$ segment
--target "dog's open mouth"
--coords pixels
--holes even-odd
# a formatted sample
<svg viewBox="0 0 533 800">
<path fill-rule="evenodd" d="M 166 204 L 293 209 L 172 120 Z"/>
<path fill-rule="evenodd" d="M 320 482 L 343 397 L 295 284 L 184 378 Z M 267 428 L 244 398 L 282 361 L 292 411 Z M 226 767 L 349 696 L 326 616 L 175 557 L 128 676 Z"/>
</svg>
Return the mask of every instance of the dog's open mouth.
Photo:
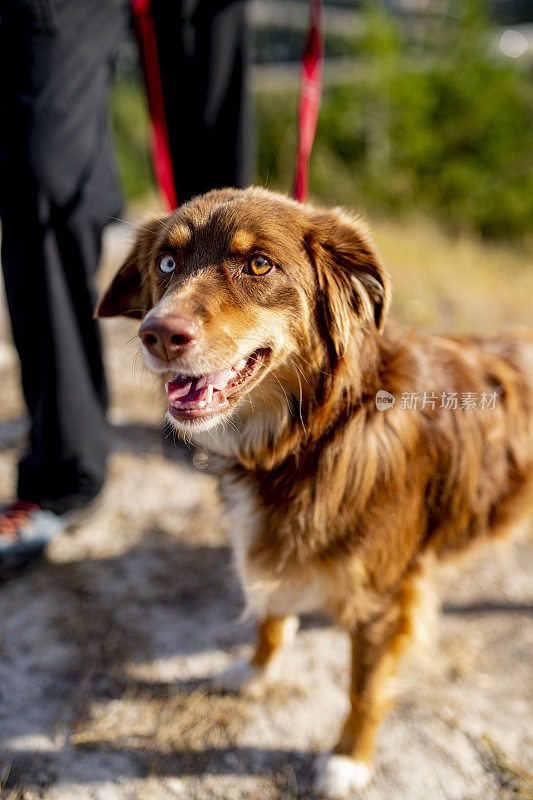
<svg viewBox="0 0 533 800">
<path fill-rule="evenodd" d="M 247 357 L 242 359 L 234 365 L 211 374 L 196 377 L 179 373 L 166 385 L 169 404 L 169 412 L 176 418 L 181 420 L 198 418 L 216 414 L 226 409 L 229 405 L 228 398 L 251 380 L 266 363 L 270 352 L 269 348 L 260 348 Z"/>
</svg>

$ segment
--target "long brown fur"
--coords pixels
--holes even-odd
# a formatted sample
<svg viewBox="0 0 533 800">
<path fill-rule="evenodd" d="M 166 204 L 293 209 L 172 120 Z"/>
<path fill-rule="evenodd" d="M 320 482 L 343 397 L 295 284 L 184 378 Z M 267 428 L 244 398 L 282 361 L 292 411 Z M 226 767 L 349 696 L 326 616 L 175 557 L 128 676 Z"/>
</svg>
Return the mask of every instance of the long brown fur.
<svg viewBox="0 0 533 800">
<path fill-rule="evenodd" d="M 349 631 L 353 650 L 351 711 L 335 751 L 367 764 L 371 761 L 376 729 L 388 704 L 385 684 L 413 630 L 421 607 L 416 585 L 434 560 L 458 553 L 477 541 L 503 534 L 528 513 L 533 501 L 533 334 L 483 338 L 456 338 L 407 334 L 385 321 L 390 294 L 389 278 L 362 223 L 340 211 L 319 211 L 262 189 L 217 191 L 193 200 L 163 220 L 150 223 L 100 305 L 100 315 L 137 314 L 159 307 L 163 314 L 186 312 L 200 324 L 202 334 L 196 350 L 168 368 L 193 371 L 195 357 L 202 366 L 199 374 L 228 364 L 260 345 L 272 347 L 270 360 L 250 387 L 237 399 L 224 434 L 211 436 L 189 430 L 186 435 L 201 446 L 213 449 L 229 509 L 241 491 L 252 500 L 254 519 L 249 538 L 237 553 L 242 578 L 253 609 L 261 615 L 259 642 L 253 663 L 257 668 L 270 660 L 283 639 L 280 618 L 301 610 L 300 601 L 309 590 L 322 609 Z M 495 409 L 440 409 L 442 392 L 498 394 Z M 277 268 L 264 278 L 246 278 L 238 271 L 251 252 L 265 253 Z M 436 408 L 402 409 L 402 393 L 436 393 Z M 179 265 L 172 277 L 157 275 L 157 257 L 170 250 Z M 375 396 L 380 388 L 396 396 L 396 406 L 383 412 L 376 409 Z M 254 606 L 254 585 L 273 585 Z"/>
</svg>

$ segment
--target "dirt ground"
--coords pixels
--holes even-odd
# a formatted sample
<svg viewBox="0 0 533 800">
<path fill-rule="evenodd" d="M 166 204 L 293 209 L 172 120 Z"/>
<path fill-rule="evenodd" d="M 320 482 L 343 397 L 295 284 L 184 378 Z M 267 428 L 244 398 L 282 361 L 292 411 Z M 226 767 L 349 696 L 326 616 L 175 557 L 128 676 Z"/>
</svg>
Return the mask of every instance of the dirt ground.
<svg viewBox="0 0 533 800">
<path fill-rule="evenodd" d="M 347 706 L 348 641 L 343 633 L 320 618 L 305 618 L 295 642 L 283 656 L 283 680 L 256 697 L 209 693 L 207 680 L 237 658 L 251 653 L 253 622 L 239 620 L 243 601 L 232 566 L 227 534 L 213 479 L 194 466 L 191 452 L 163 437 L 161 391 L 136 360 L 135 325 L 123 320 L 105 324 L 107 362 L 111 381 L 113 450 L 109 480 L 100 505 L 86 524 L 52 544 L 47 561 L 0 587 L 0 794 L 7 800 L 42 798 L 49 800 L 209 800 L 262 800 L 312 798 L 313 757 L 333 744 Z M 398 701 L 380 732 L 374 781 L 363 796 L 369 800 L 529 800 L 533 797 L 533 537 L 526 530 L 519 539 L 476 555 L 458 570 L 447 567 L 438 578 L 444 608 L 435 644 L 424 656 L 405 664 L 397 685 Z M 15 466 L 27 429 L 18 383 L 18 370 L 2 304 L 0 316 L 0 500 L 13 492 Z M 439 285 L 432 294 L 426 287 L 417 300 L 420 317 L 434 309 L 433 323 L 460 317 L 468 300 L 456 301 Z M 474 320 L 490 326 L 510 309 L 523 308 L 524 285 L 508 290 L 509 278 L 494 265 L 490 274 L 505 284 L 491 319 L 483 306 Z M 131 235 L 118 226 L 108 235 L 104 276 L 115 266 Z M 390 266 L 400 288 L 399 316 L 413 317 L 406 297 L 414 286 L 395 255 Z M 456 253 L 453 268 L 465 278 L 464 266 Z"/>
</svg>

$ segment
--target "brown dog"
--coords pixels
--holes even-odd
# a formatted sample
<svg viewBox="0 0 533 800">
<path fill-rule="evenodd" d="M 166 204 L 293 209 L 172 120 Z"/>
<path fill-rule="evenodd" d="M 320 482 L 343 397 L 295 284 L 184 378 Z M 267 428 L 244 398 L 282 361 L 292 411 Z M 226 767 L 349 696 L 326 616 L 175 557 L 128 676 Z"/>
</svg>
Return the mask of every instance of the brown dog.
<svg viewBox="0 0 533 800">
<path fill-rule="evenodd" d="M 319 211 L 262 189 L 215 191 L 191 201 L 166 218 L 149 222 L 98 307 L 99 317 L 125 314 L 143 319 L 139 334 L 147 367 L 166 376 L 170 421 L 181 435 L 215 454 L 229 515 L 236 560 L 248 604 L 259 620 L 259 641 L 251 663 L 226 675 L 226 683 L 244 683 L 266 673 L 299 613 L 323 609 L 350 632 L 353 648 L 351 710 L 333 755 L 321 759 L 317 772 L 317 790 L 330 798 L 346 797 L 369 780 L 376 730 L 388 704 L 386 686 L 402 649 L 424 611 L 423 585 L 435 559 L 461 551 L 474 541 L 500 535 L 526 514 L 533 500 L 533 335 L 480 339 L 412 336 L 384 324 L 390 292 L 389 279 L 362 224 L 339 211 Z"/>
</svg>

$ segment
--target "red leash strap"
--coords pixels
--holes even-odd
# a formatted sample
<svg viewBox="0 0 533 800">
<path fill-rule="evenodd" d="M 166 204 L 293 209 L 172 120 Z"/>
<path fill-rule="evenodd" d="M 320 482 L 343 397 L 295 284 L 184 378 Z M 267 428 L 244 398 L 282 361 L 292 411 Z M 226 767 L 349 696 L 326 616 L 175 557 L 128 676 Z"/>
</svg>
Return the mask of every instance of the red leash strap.
<svg viewBox="0 0 533 800">
<path fill-rule="evenodd" d="M 171 156 L 167 123 L 165 111 L 154 24 L 151 12 L 150 0 L 132 0 L 132 7 L 133 19 L 140 50 L 143 71 L 152 121 L 152 158 L 157 182 L 170 210 L 177 207 L 177 194 Z"/>
<path fill-rule="evenodd" d="M 298 120 L 298 147 L 296 176 L 294 193 L 296 200 L 304 203 L 307 199 L 309 179 L 309 165 L 311 152 L 315 136 L 321 95 L 324 54 L 324 43 L 323 10 L 322 0 L 311 0 L 310 26 L 304 50 L 301 75 L 301 84 Z"/>
<path fill-rule="evenodd" d="M 177 207 L 177 196 L 164 103 L 155 32 L 150 0 L 131 0 L 134 23 L 141 53 L 141 59 L 152 120 L 152 156 L 157 182 L 170 210 Z M 301 202 L 306 202 L 308 191 L 310 157 L 315 135 L 321 94 L 324 51 L 323 7 L 322 0 L 311 0 L 310 26 L 303 54 L 298 119 L 298 148 L 294 197 Z"/>
</svg>

